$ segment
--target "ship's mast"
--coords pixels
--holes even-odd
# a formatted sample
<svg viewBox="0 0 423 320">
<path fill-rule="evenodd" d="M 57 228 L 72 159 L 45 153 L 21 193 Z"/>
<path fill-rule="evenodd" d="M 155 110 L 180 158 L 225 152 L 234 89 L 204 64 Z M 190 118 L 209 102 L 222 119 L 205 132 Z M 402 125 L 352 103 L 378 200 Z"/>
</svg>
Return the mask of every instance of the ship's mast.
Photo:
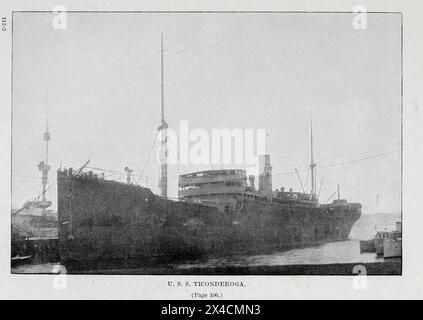
<svg viewBox="0 0 423 320">
<path fill-rule="evenodd" d="M 311 113 L 310 131 L 311 151 L 311 161 L 310 165 L 311 175 L 311 192 L 313 200 L 317 199 L 316 198 L 316 189 L 315 170 L 316 164 L 314 163 L 313 152 L 313 130 L 312 115 Z"/>
<path fill-rule="evenodd" d="M 380 211 L 380 195 L 378 194 L 376 194 L 376 210 L 377 212 L 375 213 L 380 213 L 381 209 Z M 385 211 L 384 216 L 384 229 L 386 232 L 387 228 L 387 214 Z"/>
<path fill-rule="evenodd" d="M 159 187 L 161 192 L 161 196 L 167 198 L 167 131 L 168 125 L 165 120 L 164 105 L 164 74 L 163 51 L 163 32 L 161 38 L 161 123 L 158 129 L 160 136 L 161 152 L 160 163 L 161 161 L 160 172 L 160 176 Z"/>
<path fill-rule="evenodd" d="M 45 161 L 41 161 L 38 165 L 39 170 L 42 172 L 42 206 L 47 206 L 46 191 L 48 180 L 48 171 L 49 171 L 51 167 L 48 163 L 48 150 L 50 137 L 50 133 L 48 129 L 48 120 L 46 116 L 46 129 L 43 135 L 43 136 L 45 143 Z"/>
</svg>

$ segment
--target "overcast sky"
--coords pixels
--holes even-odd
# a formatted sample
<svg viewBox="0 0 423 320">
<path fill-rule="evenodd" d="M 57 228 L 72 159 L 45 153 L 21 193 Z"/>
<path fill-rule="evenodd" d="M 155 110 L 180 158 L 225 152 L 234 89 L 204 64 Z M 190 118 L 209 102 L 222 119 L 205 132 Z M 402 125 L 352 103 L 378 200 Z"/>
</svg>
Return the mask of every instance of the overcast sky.
<svg viewBox="0 0 423 320">
<path fill-rule="evenodd" d="M 67 30 L 55 30 L 52 26 L 53 13 L 15 13 L 13 21 L 13 72 L 12 205 L 18 207 L 41 192 L 41 178 L 37 165 L 44 157 L 43 135 L 46 104 L 51 134 L 49 161 L 52 167 L 48 180 L 53 183 L 58 167 L 79 167 L 89 158 L 92 166 L 122 171 L 126 165 L 139 173 L 143 167 L 159 124 L 160 98 L 160 34 L 165 34 L 165 99 L 167 118 L 170 127 L 178 130 L 180 120 L 188 120 L 190 128 L 267 129 L 266 151 L 270 153 L 273 167 L 273 186 L 300 189 L 296 174 L 285 174 L 298 167 L 303 183 L 310 187 L 307 166 L 309 162 L 310 109 L 313 110 L 315 156 L 319 185 L 322 176 L 321 202 L 326 202 L 340 183 L 342 196 L 350 201 L 363 203 L 363 213 L 375 212 L 376 193 L 380 195 L 381 211 L 400 212 L 401 170 L 400 154 L 401 134 L 401 16 L 397 14 L 367 14 L 367 30 L 355 30 L 352 25 L 353 14 L 312 14 L 100 13 L 68 13 Z M 170 165 L 169 170 L 169 195 L 177 196 L 177 174 L 212 168 L 210 166 Z M 144 172 L 153 191 L 158 193 L 158 165 L 154 153 Z M 56 188 L 52 187 L 47 194 L 56 207 Z"/>
</svg>

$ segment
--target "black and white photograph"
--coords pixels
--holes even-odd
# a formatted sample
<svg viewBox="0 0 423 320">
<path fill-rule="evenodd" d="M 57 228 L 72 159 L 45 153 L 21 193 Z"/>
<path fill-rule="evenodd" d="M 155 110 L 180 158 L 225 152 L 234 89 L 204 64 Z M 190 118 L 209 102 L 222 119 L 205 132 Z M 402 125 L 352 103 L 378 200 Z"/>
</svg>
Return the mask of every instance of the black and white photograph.
<svg viewBox="0 0 423 320">
<path fill-rule="evenodd" d="M 370 13 L 366 19 L 350 13 L 230 13 L 220 12 L 186 13 L 69 12 L 65 17 L 49 12 L 15 12 L 13 19 L 12 218 L 12 273 L 47 273 L 53 271 L 58 263 L 71 273 L 134 274 L 331 274 L 350 274 L 359 262 L 372 274 L 401 274 L 402 240 L 401 222 L 401 14 Z"/>
<path fill-rule="evenodd" d="M 139 283 L 143 296 L 191 299 L 222 299 L 237 297 L 277 297 L 279 290 L 297 297 L 315 282 L 314 290 L 346 285 L 345 296 L 352 296 L 387 286 L 390 295 L 399 294 L 393 284 L 404 279 L 408 263 L 417 267 L 419 209 L 413 202 L 419 193 L 417 166 L 421 113 L 418 92 L 419 78 L 406 71 L 422 67 L 412 63 L 418 56 L 417 34 L 409 31 L 416 26 L 398 6 L 367 5 L 366 1 L 345 6 L 304 6 L 303 10 L 275 5 L 266 9 L 242 7 L 172 6 L 113 5 L 51 4 L 47 6 L 17 6 L 2 21 L 2 27 L 10 36 L 10 51 L 3 50 L 11 71 L 1 89 L 11 97 L 4 116 L 6 144 L 10 156 L 3 168 L 8 175 L 2 205 L 5 209 L 1 246 L 10 283 L 41 281 L 58 295 L 91 284 L 84 294 L 92 298 L 95 285 L 99 295 L 110 297 L 118 292 L 119 283 Z M 319 296 L 332 296 L 331 290 Z"/>
</svg>

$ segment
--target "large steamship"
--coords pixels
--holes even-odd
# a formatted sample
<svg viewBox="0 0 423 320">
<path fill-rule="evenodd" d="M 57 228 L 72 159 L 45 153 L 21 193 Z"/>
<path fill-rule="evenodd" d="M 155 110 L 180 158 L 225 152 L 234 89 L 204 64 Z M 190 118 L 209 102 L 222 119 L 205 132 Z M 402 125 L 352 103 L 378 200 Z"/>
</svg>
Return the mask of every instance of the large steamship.
<svg viewBox="0 0 423 320">
<path fill-rule="evenodd" d="M 81 269 L 127 267 L 153 264 L 159 261 L 170 261 L 236 254 L 256 254 L 288 249 L 294 246 L 347 239 L 353 224 L 361 216 L 361 204 L 349 203 L 339 197 L 330 204 L 320 204 L 315 190 L 315 165 L 311 151 L 311 177 L 312 189 L 310 193 L 282 189 L 274 190 L 272 186 L 272 168 L 269 155 L 260 155 L 258 182 L 254 176 L 248 176 L 243 169 L 211 170 L 180 175 L 178 186 L 178 202 L 167 198 L 167 163 L 165 158 L 161 164 L 160 195 L 155 195 L 150 189 L 134 184 L 107 180 L 93 173 L 82 170 L 62 169 L 57 172 L 59 239 L 60 258 L 68 267 Z M 162 39 L 161 62 L 161 123 L 158 129 L 160 134 L 162 147 L 166 150 L 166 134 L 167 124 L 164 117 L 163 44 Z"/>
</svg>

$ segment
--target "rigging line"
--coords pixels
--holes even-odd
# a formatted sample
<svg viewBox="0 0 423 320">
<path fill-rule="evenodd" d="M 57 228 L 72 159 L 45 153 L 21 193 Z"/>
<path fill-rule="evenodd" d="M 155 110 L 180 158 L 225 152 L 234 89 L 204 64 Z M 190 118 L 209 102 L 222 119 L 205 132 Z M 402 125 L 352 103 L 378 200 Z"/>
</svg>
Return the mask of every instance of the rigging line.
<svg viewBox="0 0 423 320">
<path fill-rule="evenodd" d="M 38 185 L 41 183 L 38 181 L 33 181 L 21 180 L 21 183 L 24 183 L 25 185 L 27 184 L 31 184 Z M 40 188 L 41 190 L 41 187 Z"/>
<path fill-rule="evenodd" d="M 323 164 L 318 167 L 323 168 L 338 165 L 344 163 L 353 162 L 362 159 L 354 159 L 354 154 L 339 158 L 347 160 L 340 163 Z M 117 174 L 123 174 L 123 172 L 121 171 L 109 169 L 101 168 L 90 166 L 86 166 L 87 169 L 97 170 Z M 306 182 L 304 186 L 306 188 L 308 184 L 308 178 L 310 173 L 308 169 L 308 165 L 304 163 L 303 165 L 304 169 L 300 169 L 299 172 L 303 171 L 307 171 L 307 176 L 305 180 Z M 11 176 L 18 177 L 24 177 L 34 179 L 41 179 L 37 176 L 33 175 L 34 176 L 26 175 L 14 174 Z M 365 159 L 370 158 L 381 156 L 378 153 L 378 155 L 366 156 Z M 281 173 L 280 171 L 278 172 L 282 174 L 295 173 L 295 171 L 290 171 L 288 172 L 284 171 Z M 401 150 L 395 150 L 393 151 L 384 153 L 382 155 L 392 153 L 398 152 Z M 318 161 L 321 162 L 330 162 L 327 160 L 335 160 L 336 158 L 328 159 L 324 161 Z M 279 168 L 281 169 L 283 168 L 288 169 L 292 166 L 284 166 Z M 180 174 L 180 167 L 179 169 L 173 172 Z M 355 155 L 358 155 L 367 153 L 369 152 L 361 152 Z M 133 176 L 141 177 L 141 175 L 135 174 Z M 279 174 L 275 171 L 273 175 Z M 157 175 L 152 177 L 158 177 Z M 179 150 L 178 155 L 179 157 Z M 157 138 L 157 133 L 156 136 Z M 292 161 L 287 161 L 290 162 Z"/>
<path fill-rule="evenodd" d="M 385 149 L 389 149 L 401 147 L 401 145 L 399 144 L 390 144 L 388 145 L 384 145 L 370 146 L 363 148 L 359 150 L 347 149 L 329 152 L 320 152 L 316 154 L 316 158 L 321 159 L 324 157 L 339 156 L 344 156 L 350 154 L 365 153 L 379 151 L 384 151 Z M 280 158 L 281 159 L 287 159 L 291 156 L 287 155 L 286 155 Z"/>
<path fill-rule="evenodd" d="M 54 180 L 45 190 L 44 192 L 40 192 L 40 194 L 38 194 L 35 198 L 34 196 L 33 200 L 36 200 L 40 198 L 40 196 L 41 196 L 47 192 L 56 182 L 56 180 Z"/>
<path fill-rule="evenodd" d="M 320 164 L 319 167 L 323 167 L 330 166 L 333 164 L 342 163 L 351 161 L 355 161 L 357 158 L 371 158 L 375 156 L 374 152 L 373 154 L 363 154 L 349 155 L 351 156 L 337 158 L 322 160 L 316 162 Z M 382 154 L 385 154 L 398 152 L 402 151 L 399 149 L 397 150 L 393 150 L 385 152 L 382 152 Z M 283 165 L 285 166 L 279 168 L 289 169 L 287 168 L 292 167 L 294 166 L 292 165 Z M 296 167 L 307 167 L 307 163 L 303 163 L 300 165 Z M 379 156 L 379 153 L 375 154 Z"/>
<path fill-rule="evenodd" d="M 109 174 L 105 177 L 108 177 L 116 175 L 125 175 L 127 174 L 123 171 L 121 171 L 110 169 L 101 168 L 95 167 L 87 166 L 84 168 L 89 169 L 99 171 L 103 173 L 107 173 Z M 131 177 L 139 177 L 139 175 L 137 174 L 131 174 Z"/>
<path fill-rule="evenodd" d="M 32 180 L 41 181 L 42 179 L 41 177 L 37 176 L 32 176 L 16 175 L 12 175 L 12 178 L 15 179 L 28 180 Z"/>
<path fill-rule="evenodd" d="M 371 156 L 365 157 L 347 161 L 337 163 L 323 166 L 319 166 L 319 168 L 324 168 L 341 165 L 354 162 L 370 159 L 380 157 L 398 152 L 402 151 L 400 150 L 395 150 L 397 151 L 393 151 L 379 154 Z M 272 176 L 285 175 L 291 174 L 295 174 L 296 173 L 294 169 L 293 171 L 288 171 L 277 173 L 273 173 Z M 303 171 L 307 171 L 310 169 L 306 168 L 302 169 L 304 170 L 298 170 L 299 172 Z"/>
<path fill-rule="evenodd" d="M 352 158 L 355 156 L 364 156 L 370 153 L 380 152 L 384 152 L 388 150 L 385 149 L 395 149 L 401 147 L 399 146 L 390 146 L 392 147 L 387 147 L 379 148 L 371 150 L 358 152 L 351 151 L 339 153 L 333 153 L 323 154 L 323 153 L 318 155 L 317 158 L 316 162 L 325 162 L 334 160 L 338 159 L 340 160 L 343 158 Z M 300 164 L 303 160 L 291 159 L 286 161 L 282 161 L 279 159 L 276 161 L 272 161 L 273 165 L 280 163 L 284 163 L 286 168 L 286 164 L 292 163 L 296 163 Z"/>
<path fill-rule="evenodd" d="M 138 179 L 136 183 L 137 184 L 138 184 L 142 176 L 148 162 L 151 154 L 153 150 L 156 143 L 157 137 L 159 133 L 159 131 L 157 131 L 154 138 L 153 143 L 151 147 L 145 162 Z"/>
<path fill-rule="evenodd" d="M 326 201 L 325 203 L 328 203 L 331 199 L 337 192 L 336 190 Z"/>
<path fill-rule="evenodd" d="M 340 165 L 353 162 L 370 159 L 376 158 L 391 154 L 396 153 L 402 151 L 400 150 L 395 150 L 393 151 L 387 152 L 378 154 L 371 156 L 364 157 L 357 159 L 350 160 L 338 163 L 325 165 L 326 166 L 319 166 L 319 168 L 325 168 Z"/>
<path fill-rule="evenodd" d="M 120 176 L 125 175 L 125 173 L 121 171 L 105 169 L 95 167 L 91 167 L 87 166 L 86 169 L 91 169 L 97 171 L 98 171 L 103 175 L 102 178 L 108 178 L 117 176 L 122 177 Z M 131 174 L 131 177 L 139 177 L 139 175 L 135 174 Z"/>
<path fill-rule="evenodd" d="M 320 198 L 321 191 L 323 184 L 323 177 L 322 175 L 321 180 L 318 194 L 318 198 Z"/>
<path fill-rule="evenodd" d="M 341 165 L 343 164 L 355 162 L 374 158 L 380 157 L 402 151 L 400 150 L 395 150 L 397 151 L 393 151 L 379 154 L 367 157 L 346 161 L 328 165 L 323 166 L 319 166 L 319 168 L 324 168 Z M 158 132 L 157 132 L 151 148 L 145 163 L 142 171 L 138 178 L 137 183 L 139 182 L 145 169 L 147 163 L 155 144 L 157 138 Z M 295 170 L 291 171 L 288 171 L 276 173 L 273 173 L 272 176 L 276 176 L 292 174 L 296 174 Z M 298 170 L 298 172 L 309 171 L 308 167 L 303 169 L 302 170 Z M 46 191 L 52 187 L 56 181 L 53 181 L 50 186 L 46 189 Z M 242 181 L 245 179 L 239 179 L 238 180 Z M 176 183 L 174 184 L 170 184 L 173 185 L 177 185 Z M 41 193 L 38 197 L 42 195 L 42 193 Z"/>
<path fill-rule="evenodd" d="M 325 168 L 355 162 L 370 159 L 380 157 L 391 154 L 396 153 L 402 151 L 400 150 L 396 150 L 391 152 L 381 153 L 376 155 L 364 157 L 356 159 L 341 162 L 325 165 L 319 166 L 319 168 Z M 293 171 L 286 171 L 277 173 L 273 173 L 272 176 L 284 175 L 291 174 L 296 174 L 295 170 L 291 170 Z M 309 168 L 305 168 L 303 169 L 297 171 L 299 172 L 309 171 Z"/>
<path fill-rule="evenodd" d="M 295 171 L 297 175 L 301 188 L 304 194 L 306 193 L 304 188 L 300 177 L 298 171 L 296 167 L 295 170 Z"/>
<path fill-rule="evenodd" d="M 355 156 L 368 156 L 372 154 L 373 153 L 383 153 L 392 151 L 396 150 L 401 147 L 400 146 L 396 146 L 396 147 L 389 148 L 385 148 L 373 150 L 358 152 L 352 152 L 348 154 L 345 154 L 341 156 L 329 156 L 318 158 L 318 162 L 335 160 L 340 157 L 339 161 L 340 160 L 343 158 L 351 158 Z"/>
<path fill-rule="evenodd" d="M 311 171 L 307 169 L 307 173 L 306 180 L 305 179 L 306 182 L 304 187 L 306 191 L 307 190 L 309 178 L 310 172 Z"/>
<path fill-rule="evenodd" d="M 399 150 L 395 151 L 380 154 L 368 157 L 365 157 L 357 159 L 350 160 L 333 164 L 321 166 L 318 167 L 320 168 L 324 168 L 341 165 L 343 164 L 355 162 L 373 158 L 375 158 L 394 153 L 401 151 Z M 272 174 L 272 177 L 292 174 L 296 174 L 296 173 L 295 169 L 291 171 L 287 171 L 275 173 Z M 309 175 L 309 168 L 305 168 L 297 171 L 300 172 L 304 172 L 304 171 L 308 172 L 308 177 Z M 232 180 L 234 181 L 244 181 L 243 177 L 240 179 Z M 171 183 L 168 185 L 179 185 L 176 183 Z M 151 177 L 158 177 L 155 175 Z"/>
<path fill-rule="evenodd" d="M 346 161 L 319 166 L 319 168 L 324 168 L 342 165 L 345 164 L 364 160 L 381 157 L 387 155 L 391 154 L 402 151 L 400 150 L 396 150 L 394 151 L 388 152 L 375 155 Z M 296 174 L 296 170 L 294 170 L 290 171 L 276 172 L 272 173 L 272 177 L 274 176 L 278 176 L 292 174 Z M 306 168 L 298 170 L 298 172 L 309 172 L 309 168 Z M 242 181 L 245 179 L 237 179 L 237 180 Z M 158 176 L 154 176 L 152 177 L 156 177 Z M 232 180 L 235 181 L 237 181 L 236 180 Z"/>
<path fill-rule="evenodd" d="M 84 168 L 95 170 L 102 171 L 115 174 L 120 174 L 123 172 L 121 171 L 109 169 L 99 168 L 97 167 L 87 166 Z"/>
<path fill-rule="evenodd" d="M 109 177 L 115 175 L 120 175 L 124 174 L 124 172 L 116 170 L 100 168 L 96 167 L 86 166 L 87 169 L 98 170 L 100 171 L 112 173 L 112 174 L 106 176 Z M 357 161 L 362 159 L 354 159 L 355 157 L 350 156 L 345 158 L 344 162 L 338 163 L 333 163 L 323 164 L 318 167 L 323 168 L 338 165 L 344 163 L 352 162 Z M 307 164 L 303 164 L 301 169 L 297 171 L 300 172 L 306 171 L 308 173 L 305 180 L 307 182 L 303 185 L 305 189 L 307 189 L 310 172 Z M 169 171 L 168 174 L 170 176 L 175 175 L 173 176 L 178 176 L 181 174 L 180 171 L 179 164 L 177 170 L 173 171 Z M 275 175 L 282 174 L 295 173 L 295 171 L 288 171 L 282 170 L 284 171 L 276 171 L 272 174 Z M 24 176 L 26 177 L 36 179 L 38 180 L 40 178 L 37 176 Z M 138 174 L 132 174 L 133 177 L 142 177 L 142 175 Z M 280 167 L 280 169 L 288 169 L 292 166 L 283 166 L 285 167 Z M 394 150 L 386 153 L 399 152 L 401 150 Z M 370 157 L 368 158 L 375 157 L 374 155 L 370 155 L 364 158 Z M 153 175 L 149 177 L 159 177 L 159 175 Z M 178 155 L 179 157 L 179 151 L 177 151 Z M 19 176 L 18 174 L 13 176 Z M 343 160 L 342 158 L 338 160 Z M 328 162 L 327 160 L 323 162 Z M 379 154 L 376 156 L 380 156 Z M 24 177 L 23 175 L 20 177 Z"/>
<path fill-rule="evenodd" d="M 324 168 L 336 166 L 349 163 L 365 160 L 370 159 L 376 158 L 395 153 L 402 151 L 400 150 L 396 150 L 388 152 L 378 154 L 371 156 L 364 157 L 336 163 L 324 165 L 319 166 L 319 168 Z M 283 172 L 277 173 L 272 174 L 272 176 L 279 175 L 292 174 L 296 172 L 294 171 L 287 171 Z M 303 168 L 305 169 L 297 170 L 300 172 L 305 171 L 310 169 L 307 168 Z"/>
</svg>

